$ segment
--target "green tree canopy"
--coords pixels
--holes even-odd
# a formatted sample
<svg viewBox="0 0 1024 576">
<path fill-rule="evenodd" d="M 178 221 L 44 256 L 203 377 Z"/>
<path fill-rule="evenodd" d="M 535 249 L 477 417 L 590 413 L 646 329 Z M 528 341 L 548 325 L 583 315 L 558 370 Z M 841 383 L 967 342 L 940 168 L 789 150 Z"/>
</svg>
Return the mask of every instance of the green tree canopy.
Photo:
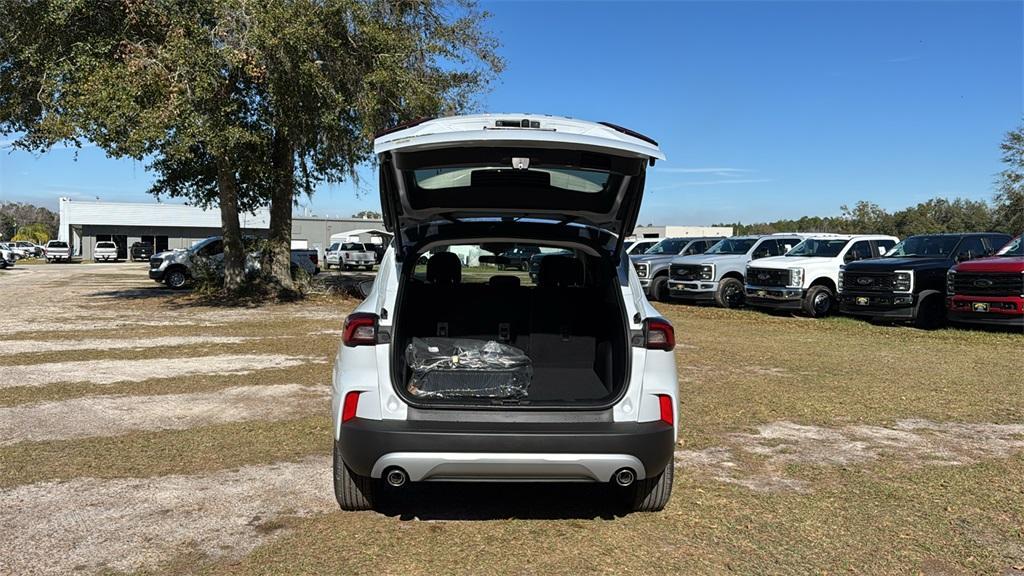
<svg viewBox="0 0 1024 576">
<path fill-rule="evenodd" d="M 995 218 L 1000 228 L 1013 234 L 1019 234 L 1024 233 L 1024 125 L 1008 133 L 1001 145 L 1003 154 L 1002 159 L 1006 167 L 1000 174 L 997 184 L 998 189 L 995 201 Z"/>
<path fill-rule="evenodd" d="M 502 68 L 495 41 L 483 30 L 484 15 L 470 2 L 358 0 L 87 0 L 44 1 L 0 0 L 0 133 L 20 135 L 15 147 L 42 151 L 59 142 L 94 142 L 111 155 L 146 160 L 158 176 L 152 192 L 187 198 L 194 204 L 219 204 L 225 236 L 225 284 L 231 289 L 241 283 L 242 259 L 238 213 L 265 204 L 271 207 L 269 270 L 282 285 L 291 285 L 288 271 L 292 205 L 298 193 L 312 194 L 318 184 L 356 178 L 356 166 L 372 159 L 371 138 L 378 130 L 415 117 L 464 111 Z"/>
</svg>

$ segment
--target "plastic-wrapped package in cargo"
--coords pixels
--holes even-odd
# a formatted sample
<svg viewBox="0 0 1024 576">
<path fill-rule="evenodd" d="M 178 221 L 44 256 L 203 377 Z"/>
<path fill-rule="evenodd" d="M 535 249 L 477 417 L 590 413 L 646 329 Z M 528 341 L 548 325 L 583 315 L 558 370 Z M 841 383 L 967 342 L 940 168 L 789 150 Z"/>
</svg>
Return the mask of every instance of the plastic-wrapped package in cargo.
<svg viewBox="0 0 1024 576">
<path fill-rule="evenodd" d="M 532 376 L 532 366 L 530 358 L 520 349 L 494 341 L 437 337 L 433 338 L 413 338 L 406 350 L 406 361 L 412 372 L 408 387 L 409 392 L 415 396 L 444 399 L 472 398 L 516 399 L 526 397 Z"/>
</svg>

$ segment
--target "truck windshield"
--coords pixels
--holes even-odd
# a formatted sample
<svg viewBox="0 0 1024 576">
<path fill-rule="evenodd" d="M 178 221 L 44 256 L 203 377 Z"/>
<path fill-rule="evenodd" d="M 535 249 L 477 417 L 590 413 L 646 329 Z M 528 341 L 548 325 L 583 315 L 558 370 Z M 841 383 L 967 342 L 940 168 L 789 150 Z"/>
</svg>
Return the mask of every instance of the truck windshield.
<svg viewBox="0 0 1024 576">
<path fill-rule="evenodd" d="M 996 256 L 1005 257 L 1019 257 L 1024 256 L 1024 236 L 1019 236 L 998 251 Z"/>
<path fill-rule="evenodd" d="M 890 258 L 895 257 L 948 257 L 956 247 L 961 238 L 957 236 L 934 235 L 936 236 L 914 236 L 906 239 L 897 244 L 892 250 L 886 253 L 884 257 Z"/>
<path fill-rule="evenodd" d="M 688 239 L 667 238 L 660 241 L 644 253 L 648 255 L 665 254 L 678 255 L 688 243 Z"/>
<path fill-rule="evenodd" d="M 828 240 L 816 239 L 806 239 L 791 250 L 784 256 L 791 257 L 821 257 L 832 258 L 837 256 L 849 241 L 845 239 Z"/>
<path fill-rule="evenodd" d="M 748 239 L 736 239 L 728 238 L 720 241 L 704 253 L 707 254 L 743 254 L 747 253 L 757 240 L 752 238 Z"/>
</svg>

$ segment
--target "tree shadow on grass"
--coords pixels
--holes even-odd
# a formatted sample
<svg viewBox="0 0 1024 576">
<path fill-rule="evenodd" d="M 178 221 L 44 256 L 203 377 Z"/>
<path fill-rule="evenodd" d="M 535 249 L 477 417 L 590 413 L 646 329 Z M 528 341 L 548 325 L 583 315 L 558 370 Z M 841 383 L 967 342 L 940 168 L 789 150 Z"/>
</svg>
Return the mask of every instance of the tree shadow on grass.
<svg viewBox="0 0 1024 576">
<path fill-rule="evenodd" d="M 609 485 L 580 483 L 489 483 L 426 482 L 407 485 L 403 488 L 384 490 L 377 512 L 404 520 L 478 521 L 510 519 L 543 520 L 578 519 L 585 520 L 600 519 L 611 520 L 629 513 L 619 492 Z"/>
</svg>

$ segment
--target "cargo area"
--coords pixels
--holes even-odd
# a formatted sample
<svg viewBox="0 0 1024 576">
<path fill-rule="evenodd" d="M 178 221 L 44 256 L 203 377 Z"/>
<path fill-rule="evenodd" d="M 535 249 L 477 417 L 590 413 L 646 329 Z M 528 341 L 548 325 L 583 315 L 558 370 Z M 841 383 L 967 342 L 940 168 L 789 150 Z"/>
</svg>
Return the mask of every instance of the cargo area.
<svg viewBox="0 0 1024 576">
<path fill-rule="evenodd" d="M 396 387 L 413 403 L 548 405 L 580 406 L 605 404 L 615 398 L 624 386 L 628 349 L 628 333 L 622 311 L 621 296 L 613 267 L 601 258 L 578 253 L 542 255 L 535 257 L 531 274 L 513 274 L 485 267 L 474 267 L 471 274 L 463 274 L 463 262 L 454 253 L 442 252 L 429 256 L 424 273 L 404 276 L 401 303 L 395 323 L 395 360 L 398 366 Z M 414 339 L 428 339 L 432 342 L 469 339 L 481 343 L 493 342 L 519 349 L 529 360 L 529 382 L 524 394 L 483 397 L 458 391 L 441 397 L 416 396 L 416 366 L 410 366 L 406 353 Z M 458 390 L 493 384 L 501 369 L 484 368 L 435 375 L 459 380 Z"/>
</svg>

